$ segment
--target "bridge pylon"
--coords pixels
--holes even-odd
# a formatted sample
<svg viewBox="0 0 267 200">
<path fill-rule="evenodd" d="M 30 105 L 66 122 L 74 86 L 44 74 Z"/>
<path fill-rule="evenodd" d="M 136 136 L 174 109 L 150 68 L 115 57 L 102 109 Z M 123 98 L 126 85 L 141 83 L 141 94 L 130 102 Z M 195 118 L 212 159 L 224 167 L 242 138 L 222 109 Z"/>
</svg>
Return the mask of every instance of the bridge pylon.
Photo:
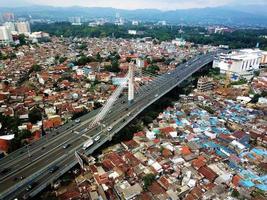
<svg viewBox="0 0 267 200">
<path fill-rule="evenodd" d="M 134 100 L 134 64 L 132 63 L 130 63 L 129 68 L 128 84 L 128 100 L 129 106 Z"/>
</svg>

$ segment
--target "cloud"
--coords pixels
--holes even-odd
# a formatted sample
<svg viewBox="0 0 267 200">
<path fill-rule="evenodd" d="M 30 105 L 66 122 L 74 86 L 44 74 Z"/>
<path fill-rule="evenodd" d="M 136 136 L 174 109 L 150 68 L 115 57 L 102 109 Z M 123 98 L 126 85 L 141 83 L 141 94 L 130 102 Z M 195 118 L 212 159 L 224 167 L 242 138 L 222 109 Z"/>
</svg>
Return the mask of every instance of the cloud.
<svg viewBox="0 0 267 200">
<path fill-rule="evenodd" d="M 260 4 L 267 5 L 267 0 L 37 0 L 39 1 L 33 0 L 19 0 L 22 2 L 40 5 L 60 6 L 61 7 L 74 6 L 97 7 L 111 7 L 125 9 L 139 9 L 152 8 L 164 10 L 184 9 L 189 8 L 194 8 L 213 7 L 227 5 L 233 5 Z M 0 1 L 0 5 L 2 1 L 7 4 L 7 0 L 1 0 Z M 17 0 L 8 0 L 12 5 L 12 1 L 19 1 Z"/>
</svg>

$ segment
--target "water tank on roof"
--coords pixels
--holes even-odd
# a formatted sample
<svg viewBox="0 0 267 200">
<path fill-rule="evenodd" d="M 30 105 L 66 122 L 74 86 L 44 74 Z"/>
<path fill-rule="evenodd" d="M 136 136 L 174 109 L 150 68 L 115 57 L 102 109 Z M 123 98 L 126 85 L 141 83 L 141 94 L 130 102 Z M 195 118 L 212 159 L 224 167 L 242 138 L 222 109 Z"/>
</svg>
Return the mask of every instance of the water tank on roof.
<svg viewBox="0 0 267 200">
<path fill-rule="evenodd" d="M 72 96 L 73 99 L 78 99 L 79 95 L 77 93 L 73 93 Z"/>
</svg>

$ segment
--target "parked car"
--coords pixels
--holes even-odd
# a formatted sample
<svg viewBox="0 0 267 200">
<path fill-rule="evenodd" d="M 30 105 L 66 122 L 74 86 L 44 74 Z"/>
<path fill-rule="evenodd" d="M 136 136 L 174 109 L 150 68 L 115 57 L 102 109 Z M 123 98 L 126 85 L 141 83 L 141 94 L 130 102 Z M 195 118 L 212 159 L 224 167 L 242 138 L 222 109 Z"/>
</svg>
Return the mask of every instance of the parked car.
<svg viewBox="0 0 267 200">
<path fill-rule="evenodd" d="M 55 165 L 55 166 L 50 167 L 49 170 L 50 173 L 53 173 L 59 169 L 59 167 Z"/>
</svg>

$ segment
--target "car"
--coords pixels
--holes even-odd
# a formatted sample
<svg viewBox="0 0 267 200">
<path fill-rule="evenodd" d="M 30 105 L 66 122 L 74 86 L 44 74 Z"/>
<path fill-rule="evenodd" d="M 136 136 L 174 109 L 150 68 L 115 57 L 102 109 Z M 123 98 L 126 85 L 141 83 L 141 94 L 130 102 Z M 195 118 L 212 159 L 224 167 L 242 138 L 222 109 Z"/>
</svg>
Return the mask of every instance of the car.
<svg viewBox="0 0 267 200">
<path fill-rule="evenodd" d="M 26 188 L 26 191 L 30 191 L 31 190 L 39 184 L 36 182 L 31 182 L 33 183 L 29 183 Z"/>
<path fill-rule="evenodd" d="M 84 133 L 88 131 L 88 128 L 85 128 L 85 130 L 84 128 L 82 132 Z"/>
<path fill-rule="evenodd" d="M 109 115 L 112 111 L 110 111 L 112 110 L 108 111 Z"/>
<path fill-rule="evenodd" d="M 127 107 L 126 106 L 125 111 L 128 111 L 130 109 Z"/>
<path fill-rule="evenodd" d="M 97 136 L 97 138 L 96 136 L 94 140 L 96 141 L 100 140 L 100 136 Z"/>
<path fill-rule="evenodd" d="M 111 126 L 107 128 L 107 131 L 111 131 L 113 127 Z"/>
<path fill-rule="evenodd" d="M 49 173 L 53 173 L 59 169 L 60 168 L 56 165 L 49 168 Z"/>
<path fill-rule="evenodd" d="M 169 72 L 166 74 L 170 75 L 172 73 Z"/>
<path fill-rule="evenodd" d="M 158 94 L 155 94 L 155 97 L 158 97 Z"/>
<path fill-rule="evenodd" d="M 80 134 L 80 132 L 78 131 L 74 131 L 75 134 Z"/>
<path fill-rule="evenodd" d="M 79 119 L 75 119 L 75 123 L 80 123 L 81 120 Z"/>
<path fill-rule="evenodd" d="M 131 115 L 130 111 L 127 115 L 129 117 Z"/>
<path fill-rule="evenodd" d="M 64 144 L 63 147 L 63 149 L 67 149 L 69 146 L 70 148 L 70 144 Z"/>
<path fill-rule="evenodd" d="M 121 104 L 124 104 L 125 103 L 124 99 L 122 102 L 121 100 Z"/>
</svg>

